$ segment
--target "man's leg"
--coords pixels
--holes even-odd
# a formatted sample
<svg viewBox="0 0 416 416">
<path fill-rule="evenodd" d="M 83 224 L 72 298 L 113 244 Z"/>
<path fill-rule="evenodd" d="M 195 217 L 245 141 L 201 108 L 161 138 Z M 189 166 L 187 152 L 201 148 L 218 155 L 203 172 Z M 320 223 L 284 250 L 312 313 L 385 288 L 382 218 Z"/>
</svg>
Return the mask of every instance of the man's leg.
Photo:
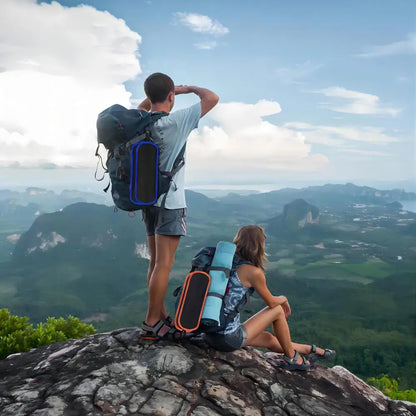
<svg viewBox="0 0 416 416">
<path fill-rule="evenodd" d="M 147 285 L 149 286 L 150 279 L 154 269 L 156 256 L 155 235 L 150 235 L 148 236 L 147 237 L 148 247 L 150 255 L 150 258 L 148 271 L 147 278 Z"/>
<path fill-rule="evenodd" d="M 156 256 L 155 235 L 153 235 L 147 237 L 148 242 L 148 246 L 150 254 L 150 258 L 148 271 L 147 278 L 147 285 L 149 289 L 149 284 L 155 265 L 156 260 Z M 165 306 L 162 311 L 162 318 L 166 318 L 169 316 L 168 315 L 165 308 Z"/>
<path fill-rule="evenodd" d="M 157 234 L 154 236 L 155 260 L 153 270 L 148 281 L 149 296 L 148 301 L 148 310 L 145 322 L 150 326 L 154 326 L 160 319 L 164 319 L 166 316 L 166 311 L 164 301 L 168 286 L 169 274 L 173 265 L 175 257 L 175 253 L 179 243 L 180 236 L 174 236 Z"/>
</svg>

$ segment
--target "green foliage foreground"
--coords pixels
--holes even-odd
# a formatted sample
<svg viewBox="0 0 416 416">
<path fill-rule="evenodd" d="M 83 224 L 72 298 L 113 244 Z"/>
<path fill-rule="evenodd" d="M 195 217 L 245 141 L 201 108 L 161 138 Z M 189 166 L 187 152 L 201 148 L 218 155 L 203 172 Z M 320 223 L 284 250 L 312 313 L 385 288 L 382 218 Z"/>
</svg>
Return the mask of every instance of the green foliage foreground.
<svg viewBox="0 0 416 416">
<path fill-rule="evenodd" d="M 376 378 L 372 377 L 373 378 L 368 379 L 368 383 L 372 385 L 381 391 L 387 396 L 395 400 L 401 400 L 408 401 L 416 403 L 416 390 L 412 389 L 407 390 L 403 391 L 399 391 L 399 385 L 397 380 L 388 378 L 388 375 L 383 374 L 380 378 Z"/>
<path fill-rule="evenodd" d="M 82 323 L 79 319 L 69 315 L 66 319 L 62 318 L 57 319 L 52 317 L 48 318 L 46 323 L 38 323 L 35 328 L 29 322 L 29 318 L 11 315 L 8 309 L 0 309 L 0 359 L 3 359 L 9 355 L 15 353 L 28 351 L 33 348 L 44 346 L 54 342 L 80 338 L 92 334 L 96 331 L 93 326 Z"/>
</svg>

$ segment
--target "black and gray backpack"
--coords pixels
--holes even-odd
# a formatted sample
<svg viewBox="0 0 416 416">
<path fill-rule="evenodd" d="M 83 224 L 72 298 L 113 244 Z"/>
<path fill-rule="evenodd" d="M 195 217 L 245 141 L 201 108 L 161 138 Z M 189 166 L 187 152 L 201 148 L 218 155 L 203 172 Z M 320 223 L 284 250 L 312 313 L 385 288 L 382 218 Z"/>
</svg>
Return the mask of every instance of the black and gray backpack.
<svg viewBox="0 0 416 416">
<path fill-rule="evenodd" d="M 98 144 L 96 152 L 99 161 L 104 169 L 104 173 L 101 178 L 97 178 L 97 169 L 95 176 L 97 180 L 102 180 L 108 172 L 111 184 L 111 194 L 116 207 L 128 211 L 135 211 L 155 204 L 161 195 L 165 194 L 162 204 L 163 207 L 173 177 L 184 165 L 185 144 L 176 158 L 171 171 L 160 171 L 159 160 L 160 152 L 159 147 L 154 141 L 151 134 L 151 126 L 162 117 L 169 114 L 162 112 L 151 113 L 143 110 L 127 109 L 120 105 L 116 104 L 101 112 L 97 119 L 97 138 Z M 98 151 L 101 143 L 109 151 L 105 165 Z M 110 184 L 103 190 L 107 192 Z"/>
<path fill-rule="evenodd" d="M 209 276 L 210 270 L 223 270 L 227 278 L 243 264 L 252 264 L 251 262 L 244 260 L 235 254 L 232 260 L 231 268 L 227 269 L 220 267 L 213 267 L 212 262 L 216 251 L 216 247 L 204 247 L 197 252 L 192 260 L 191 269 L 185 280 L 183 285 L 175 289 L 173 294 L 177 298 L 176 302 L 175 327 L 179 330 L 195 334 L 206 333 L 215 333 L 221 331 L 230 323 L 249 301 L 254 289 L 250 288 L 245 295 L 235 307 L 227 313 L 225 310 L 227 306 L 225 301 L 226 295 L 230 290 L 230 284 L 227 284 L 225 293 L 221 296 L 215 292 L 210 295 L 222 298 L 219 304 L 219 322 L 208 319 L 203 319 L 202 314 L 207 296 L 210 296 L 208 289 L 211 283 Z"/>
</svg>

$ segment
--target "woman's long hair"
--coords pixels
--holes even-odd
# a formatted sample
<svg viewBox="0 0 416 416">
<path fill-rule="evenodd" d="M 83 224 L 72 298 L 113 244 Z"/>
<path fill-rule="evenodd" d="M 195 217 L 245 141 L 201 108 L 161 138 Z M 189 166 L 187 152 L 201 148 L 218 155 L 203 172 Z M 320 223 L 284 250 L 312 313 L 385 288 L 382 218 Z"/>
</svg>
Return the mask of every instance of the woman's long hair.
<svg viewBox="0 0 416 416">
<path fill-rule="evenodd" d="M 237 245 L 236 253 L 242 258 L 251 262 L 254 266 L 258 267 L 264 271 L 265 270 L 264 263 L 266 262 L 265 243 L 266 236 L 265 235 L 264 229 L 256 225 L 249 225 L 241 227 L 237 233 L 233 241 Z"/>
</svg>

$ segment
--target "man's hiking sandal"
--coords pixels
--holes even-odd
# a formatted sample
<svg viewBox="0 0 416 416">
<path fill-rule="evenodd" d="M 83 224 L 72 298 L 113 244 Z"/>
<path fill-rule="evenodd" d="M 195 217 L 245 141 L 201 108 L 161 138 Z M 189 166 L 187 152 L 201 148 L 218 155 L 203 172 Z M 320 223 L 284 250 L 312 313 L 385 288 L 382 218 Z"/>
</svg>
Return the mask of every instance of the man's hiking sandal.
<svg viewBox="0 0 416 416">
<path fill-rule="evenodd" d="M 178 340 L 184 338 L 186 333 L 179 331 L 175 328 L 171 326 L 164 320 L 159 320 L 154 326 L 150 326 L 143 322 L 142 326 L 142 330 L 140 338 L 144 340 Z"/>
<path fill-rule="evenodd" d="M 304 371 L 310 369 L 311 365 L 307 362 L 306 358 L 297 351 L 295 351 L 295 353 L 294 357 L 290 358 L 285 355 L 284 354 L 283 359 L 285 363 L 281 365 L 281 368 L 288 370 L 302 370 Z M 296 364 L 297 361 L 299 357 L 299 355 L 302 359 L 302 363 L 300 364 Z"/>
<path fill-rule="evenodd" d="M 317 354 L 317 346 L 313 344 L 311 346 L 311 351 L 309 354 L 305 355 L 306 359 L 312 364 L 319 360 L 324 359 L 330 359 L 334 358 L 336 354 L 335 350 L 328 349 L 324 349 L 324 353 L 323 355 Z"/>
<path fill-rule="evenodd" d="M 164 320 L 160 320 L 153 326 L 151 326 L 147 325 L 144 321 L 142 324 L 142 329 L 141 333 L 140 338 L 146 340 L 152 340 L 163 339 L 169 332 L 171 328 Z"/>
<path fill-rule="evenodd" d="M 174 326 L 172 318 L 168 315 L 163 319 L 168 326 L 172 327 Z"/>
</svg>

